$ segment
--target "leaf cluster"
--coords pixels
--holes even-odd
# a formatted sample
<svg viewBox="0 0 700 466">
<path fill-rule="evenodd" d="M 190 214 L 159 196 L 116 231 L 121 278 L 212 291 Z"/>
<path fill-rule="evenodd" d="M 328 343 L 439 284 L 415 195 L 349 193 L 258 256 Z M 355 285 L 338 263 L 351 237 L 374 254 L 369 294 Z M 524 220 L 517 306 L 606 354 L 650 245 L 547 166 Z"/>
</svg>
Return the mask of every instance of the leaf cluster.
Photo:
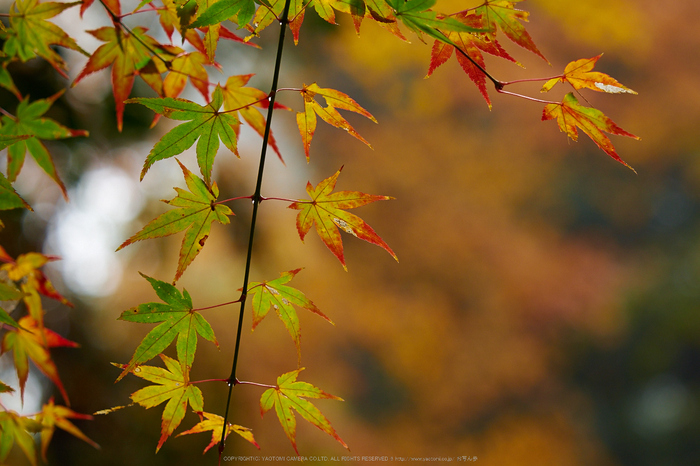
<svg viewBox="0 0 700 466">
<path fill-rule="evenodd" d="M 572 91 L 561 102 L 547 101 L 504 90 L 519 81 L 502 82 L 488 73 L 484 53 L 520 65 L 499 42 L 503 36 L 547 62 L 525 27 L 530 14 L 515 7 L 523 0 L 486 0 L 477 7 L 451 13 L 435 11 L 436 0 L 145 0 L 131 12 L 123 12 L 120 0 L 107 0 L 64 3 L 36 0 L 16 0 L 10 7 L 8 26 L 0 28 L 0 38 L 4 39 L 0 84 L 19 99 L 14 115 L 1 108 L 0 148 L 7 148 L 7 174 L 0 174 L 0 209 L 32 208 L 12 187 L 21 170 L 27 151 L 66 195 L 67 190 L 43 141 L 88 136 L 87 131 L 72 129 L 44 116 L 62 93 L 34 101 L 18 92 L 6 65 L 39 57 L 65 76 L 66 64 L 54 48 L 60 46 L 86 55 L 88 60 L 71 85 L 76 87 L 87 76 L 110 68 L 118 131 L 122 131 L 125 105 L 142 105 L 154 112 L 153 127 L 165 118 L 179 123 L 163 135 L 144 159 L 141 180 L 153 165 L 177 156 L 186 188 L 175 187 L 176 197 L 162 201 L 171 208 L 153 219 L 120 245 L 119 250 L 138 242 L 183 233 L 178 262 L 172 284 L 143 274 L 160 300 L 138 305 L 121 313 L 121 321 L 156 325 L 144 336 L 127 363 L 114 363 L 120 370 L 117 381 L 130 374 L 152 383 L 131 394 L 131 404 L 149 408 L 164 404 L 157 452 L 192 411 L 199 421 L 180 435 L 212 431 L 212 439 L 204 451 L 219 443 L 219 456 L 227 436 L 233 431 L 260 449 L 250 429 L 228 422 L 228 407 L 223 416 L 205 411 L 201 382 L 218 382 L 233 386 L 262 387 L 260 414 L 273 410 L 297 454 L 295 412 L 348 448 L 326 418 L 308 399 L 341 399 L 297 378 L 302 370 L 300 307 L 333 323 L 301 290 L 288 285 L 302 268 L 282 272 L 278 279 L 249 281 L 257 209 L 265 202 L 282 201 L 296 213 L 296 232 L 303 243 L 311 228 L 347 271 L 342 238 L 343 232 L 382 248 L 398 261 L 393 249 L 363 220 L 349 210 L 392 197 L 353 190 L 334 191 L 342 168 L 316 184 L 306 183 L 307 200 L 262 196 L 261 188 L 268 145 L 282 161 L 284 151 L 270 130 L 274 110 L 292 110 L 275 102 L 277 92 L 299 92 L 296 120 L 307 163 L 311 161 L 311 144 L 319 119 L 371 147 L 340 112 L 356 113 L 376 123 L 375 117 L 346 93 L 313 83 L 295 88 L 277 88 L 285 30 L 289 28 L 297 44 L 307 10 L 312 10 L 328 23 L 336 25 L 336 14 L 349 14 L 358 35 L 364 21 L 372 21 L 404 42 L 409 31 L 421 41 L 432 40 L 428 77 L 453 56 L 491 108 L 487 84 L 490 80 L 497 92 L 545 104 L 541 120 L 556 120 L 560 130 L 576 141 L 580 128 L 605 152 L 624 165 L 605 133 L 634 137 L 598 110 L 581 105 Z M 23 302 L 27 314 L 17 320 L 0 308 L 0 321 L 6 330 L 2 340 L 2 353 L 12 351 L 22 398 L 30 359 L 54 383 L 68 406 L 68 399 L 49 351 L 54 347 L 77 345 L 44 327 L 40 294 L 70 304 L 51 285 L 39 268 L 54 258 L 32 252 L 13 259 L 0 250 L 8 280 L 0 281 L 1 302 Z M 212 224 L 230 225 L 234 212 L 229 205 L 241 199 L 254 203 L 243 285 L 229 302 L 206 308 L 196 308 L 189 293 L 175 285 L 203 248 L 212 231 Z M 245 303 L 252 305 L 252 330 L 274 309 L 293 341 L 298 367 L 277 377 L 274 385 L 238 380 L 236 373 Z M 212 70 L 222 70 L 215 53 L 222 38 L 249 48 L 264 29 L 278 22 L 282 26 L 271 92 L 248 86 L 253 73 L 227 77 L 223 84 L 210 76 Z M 66 419 L 88 417 L 54 404 L 53 399 L 36 416 L 20 416 L 8 410 L 0 411 L 3 439 L 0 443 L 0 462 L 16 442 L 33 464 L 37 461 L 30 433 L 40 432 L 43 455 L 56 426 L 96 446 Z M 231 376 L 193 382 L 190 377 L 200 337 L 219 346 L 204 311 L 236 303 L 240 308 Z M 263 138 L 255 191 L 222 201 L 215 179 L 222 149 L 240 158 L 238 140 L 243 121 Z M 592 71 L 600 56 L 571 62 L 560 76 L 530 79 L 544 82 L 543 93 L 560 83 L 568 83 L 576 93 L 583 89 L 615 94 L 636 93 L 604 73 Z M 82 49 L 67 33 L 48 20 L 79 4 L 81 16 L 89 9 L 98 9 L 112 24 L 88 32 L 101 43 L 91 54 Z M 129 97 L 139 77 L 151 88 L 157 97 Z M 156 19 L 161 30 L 150 32 L 143 24 L 131 25 L 136 13 Z M 193 173 L 180 161 L 195 144 L 194 155 L 199 174 Z M 198 101 L 180 98 L 188 83 L 197 91 Z M 146 365 L 157 357 L 165 367 Z M 164 354 L 175 343 L 174 357 Z M 0 384 L 2 392 L 13 388 Z"/>
</svg>

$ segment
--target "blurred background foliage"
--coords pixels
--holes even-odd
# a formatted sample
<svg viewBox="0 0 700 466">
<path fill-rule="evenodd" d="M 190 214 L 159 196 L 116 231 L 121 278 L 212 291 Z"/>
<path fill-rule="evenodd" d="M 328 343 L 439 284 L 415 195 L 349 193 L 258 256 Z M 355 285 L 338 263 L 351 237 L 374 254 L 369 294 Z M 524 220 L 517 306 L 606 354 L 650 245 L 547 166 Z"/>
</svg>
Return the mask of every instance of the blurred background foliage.
<svg viewBox="0 0 700 466">
<path fill-rule="evenodd" d="M 606 53 L 596 67 L 638 92 L 639 96 L 584 95 L 596 107 L 643 141 L 612 137 L 619 154 L 640 174 L 636 175 L 608 157 L 583 135 L 578 143 L 567 141 L 552 122 L 540 123 L 541 105 L 492 93 L 492 112 L 453 59 L 425 81 L 431 49 L 413 37 L 411 46 L 367 22 L 358 38 L 346 16 L 334 28 L 308 13 L 299 45 L 286 49 L 280 86 L 295 87 L 313 82 L 346 92 L 377 117 L 379 125 L 349 115 L 350 123 L 373 144 L 374 151 L 328 126 L 319 126 L 307 166 L 292 114 L 276 114 L 274 131 L 288 165 L 270 160 L 263 195 L 302 198 L 307 179 L 314 184 L 345 166 L 337 187 L 394 196 L 396 201 L 368 206 L 357 212 L 395 249 L 400 263 L 376 247 L 345 237 L 348 274 L 313 234 L 302 245 L 294 229 L 294 212 L 270 201 L 262 206 L 252 280 L 274 279 L 282 271 L 305 267 L 294 281 L 336 324 L 336 328 L 302 311 L 304 379 L 347 401 L 317 403 L 355 455 L 424 456 L 477 456 L 482 465 L 684 465 L 700 463 L 700 152 L 699 33 L 695 23 L 700 4 L 692 0 L 667 3 L 648 0 L 530 0 L 518 6 L 531 12 L 528 30 L 552 66 L 503 39 L 501 44 L 528 69 L 486 58 L 488 70 L 502 80 L 555 75 L 570 61 Z M 140 164 L 169 121 L 147 131 L 151 114 L 139 106 L 127 105 L 124 133 L 117 133 L 108 73 L 101 71 L 65 93 L 50 116 L 71 127 L 90 130 L 90 139 L 52 143 L 50 149 L 70 190 L 70 203 L 33 163 L 28 161 L 15 187 L 36 210 L 3 212 L 0 242 L 12 256 L 34 250 L 64 257 L 48 269 L 53 281 L 77 305 L 73 310 L 48 302 L 47 325 L 83 346 L 53 351 L 74 410 L 86 413 L 127 403 L 129 394 L 143 385 L 132 376 L 114 385 L 118 371 L 109 361 L 126 362 L 148 327 L 115 320 L 123 310 L 158 298 L 136 271 L 168 281 L 174 274 L 181 235 L 134 245 L 116 254 L 114 248 L 165 208 L 162 203 L 183 180 L 174 160 L 159 162 L 139 185 Z M 49 453 L 51 465 L 201 464 L 206 435 L 171 438 L 154 457 L 162 410 L 133 407 L 78 425 L 103 448 L 99 452 L 59 430 Z M 180 281 L 199 308 L 237 298 L 240 285 L 251 206 L 240 201 L 231 227 L 215 225 L 207 246 Z M 251 334 L 247 316 L 238 375 L 242 379 L 268 383 L 297 366 L 294 348 L 279 322 L 269 318 Z M 259 390 L 242 385 L 234 390 L 232 421 L 252 428 L 265 456 L 294 454 L 274 415 L 258 416 Z M 237 307 L 207 311 L 222 349 L 201 340 L 192 378 L 228 377 L 232 355 Z M 216 175 L 223 198 L 251 194 L 261 138 L 245 128 L 240 141 L 241 161 L 222 150 Z M 259 40 L 263 50 L 224 43 L 217 56 L 227 74 L 259 73 L 250 84 L 267 90 L 276 32 L 271 30 Z M 11 68 L 20 89 L 34 99 L 48 96 L 69 85 L 41 61 Z M 303 455 L 347 455 L 340 445 L 300 420 L 298 443 Z M 83 30 L 98 28 L 100 19 L 89 13 L 82 24 L 69 11 L 56 19 L 88 51 L 98 46 Z M 40 374 L 31 374 L 24 410 L 31 413 L 54 389 Z M 223 412 L 226 386 L 204 386 L 206 411 Z M 231 438 L 224 454 L 254 455 L 259 452 L 240 439 Z M 466 4 L 460 0 L 443 0 L 437 9 L 455 12 Z M 85 58 L 66 53 L 74 78 Z M 281 93 L 282 102 L 299 111 L 299 95 Z M 17 100 L 2 91 L 0 105 L 12 112 Z M 537 97 L 540 84 L 521 84 L 518 90 Z M 9 378 L 12 363 L 3 357 L 2 380 Z M 182 428 L 193 426 L 197 417 L 188 414 Z M 135 87 L 134 95 L 150 95 L 146 86 Z M 192 153 L 180 159 L 194 169 Z"/>
</svg>

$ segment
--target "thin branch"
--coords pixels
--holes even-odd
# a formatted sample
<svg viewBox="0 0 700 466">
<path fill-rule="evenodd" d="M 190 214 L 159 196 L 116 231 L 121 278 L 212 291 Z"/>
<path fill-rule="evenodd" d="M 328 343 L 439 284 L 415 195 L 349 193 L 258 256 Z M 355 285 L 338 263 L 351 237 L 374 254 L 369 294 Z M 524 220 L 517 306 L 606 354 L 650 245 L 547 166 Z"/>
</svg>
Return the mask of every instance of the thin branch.
<svg viewBox="0 0 700 466">
<path fill-rule="evenodd" d="M 229 383 L 229 379 L 203 379 L 205 380 L 191 381 L 190 380 L 189 384 L 194 384 L 210 382 L 224 382 Z"/>
<path fill-rule="evenodd" d="M 226 426 L 231 403 L 232 389 L 235 384 L 237 364 L 240 350 L 240 344 L 248 285 L 251 266 L 255 230 L 258 208 L 261 201 L 261 192 L 267 148 L 270 135 L 276 92 L 280 72 L 284 42 L 286 30 L 289 23 L 288 18 L 291 0 L 286 0 L 281 21 L 281 27 L 271 88 L 269 96 L 270 102 L 268 106 L 268 111 L 266 125 L 264 133 L 259 165 L 255 192 L 253 196 L 253 208 L 244 277 L 240 302 L 240 308 L 235 347 L 231 371 L 229 388 L 223 422 Z M 220 462 L 224 448 L 226 433 L 226 429 L 223 429 L 218 449 Z"/>
<path fill-rule="evenodd" d="M 298 200 L 285 198 L 273 197 L 261 197 L 260 200 L 261 202 L 265 200 L 276 200 L 288 202 L 299 202 L 303 203 L 305 201 L 301 200 Z"/>
<path fill-rule="evenodd" d="M 253 197 L 253 195 L 248 195 L 250 196 L 242 196 L 226 199 L 215 202 L 214 205 L 222 204 L 227 202 L 244 199 L 252 199 Z"/>
<path fill-rule="evenodd" d="M 234 383 L 234 385 L 240 385 L 238 384 L 247 385 L 251 385 L 266 388 L 277 388 L 277 386 L 275 385 L 264 384 L 260 383 L 245 381 L 240 381 L 236 379 Z"/>
<path fill-rule="evenodd" d="M 240 302 L 240 297 L 239 299 L 232 301 L 214 305 L 193 309 L 193 311 L 199 311 L 211 309 L 233 304 Z"/>
<path fill-rule="evenodd" d="M 505 82 L 501 82 L 502 86 L 506 87 L 505 86 L 513 84 L 527 82 L 531 82 L 548 81 L 552 79 L 558 79 L 562 77 L 564 75 L 556 75 L 558 76 L 553 76 L 545 78 L 533 78 L 521 79 Z"/>
<path fill-rule="evenodd" d="M 497 92 L 504 94 L 522 98 L 526 100 L 532 101 L 540 103 L 551 104 L 559 104 L 559 102 L 550 101 L 531 97 L 524 95 L 503 90 L 504 89 L 500 89 L 496 88 Z"/>
</svg>

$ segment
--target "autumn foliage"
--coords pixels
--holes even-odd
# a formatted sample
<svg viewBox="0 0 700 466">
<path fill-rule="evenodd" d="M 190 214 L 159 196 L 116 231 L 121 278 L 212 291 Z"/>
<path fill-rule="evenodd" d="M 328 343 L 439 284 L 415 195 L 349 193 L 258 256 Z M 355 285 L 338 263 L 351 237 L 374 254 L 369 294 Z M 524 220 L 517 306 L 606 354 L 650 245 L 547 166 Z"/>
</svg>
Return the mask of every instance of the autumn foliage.
<svg viewBox="0 0 700 466">
<path fill-rule="evenodd" d="M 637 94 L 610 76 L 593 70 L 601 56 L 572 60 L 559 75 L 508 81 L 497 79 L 486 68 L 484 53 L 519 65 L 504 46 L 509 41 L 549 63 L 526 29 L 529 13 L 518 8 L 520 0 L 485 0 L 482 5 L 455 12 L 438 11 L 435 0 L 354 0 L 346 2 L 321 0 L 224 0 L 216 1 L 144 0 L 132 12 L 123 12 L 119 0 L 64 3 L 16 0 L 11 6 L 0 35 L 4 41 L 0 85 L 14 94 L 19 102 L 14 113 L 1 108 L 0 146 L 7 149 L 7 175 L 0 174 L 0 209 L 33 209 L 12 186 L 23 166 L 27 152 L 67 197 L 66 187 L 43 140 L 90 137 L 86 131 L 65 127 L 45 115 L 64 92 L 39 100 L 18 92 L 7 65 L 40 57 L 64 76 L 67 64 L 55 50 L 56 45 L 84 54 L 88 61 L 70 85 L 78 91 L 86 76 L 109 69 L 118 130 L 123 130 L 126 106 L 140 106 L 152 111 L 152 126 L 174 122 L 144 158 L 141 181 L 155 164 L 178 163 L 186 188 L 175 187 L 175 197 L 163 201 L 170 209 L 150 220 L 119 246 L 119 251 L 135 243 L 182 234 L 177 266 L 167 281 L 141 274 L 159 299 L 125 309 L 118 320 L 149 326 L 129 361 L 116 363 L 115 381 L 134 376 L 146 384 L 131 394 L 131 404 L 107 407 L 95 414 L 107 414 L 128 406 L 163 407 L 157 453 L 171 437 L 212 431 L 204 452 L 217 445 L 220 460 L 226 438 L 233 432 L 261 450 L 250 429 L 236 423 L 228 404 L 220 413 L 205 404 L 206 387 L 212 384 L 227 385 L 229 403 L 235 388 L 260 389 L 259 409 L 262 416 L 273 409 L 296 454 L 304 449 L 296 441 L 297 414 L 348 448 L 316 403 L 342 399 L 298 378 L 302 374 L 301 325 L 297 310 L 305 309 L 331 323 L 332 310 L 320 310 L 312 300 L 313 290 L 302 291 L 289 284 L 302 269 L 282 271 L 279 277 L 251 277 L 257 210 L 274 201 L 296 212 L 296 231 L 303 242 L 312 228 L 346 271 L 343 235 L 378 245 L 398 261 L 394 251 L 366 221 L 348 210 L 394 198 L 355 190 L 334 190 L 342 168 L 316 183 L 306 183 L 307 199 L 287 199 L 280 193 L 261 193 L 268 146 L 287 166 L 305 162 L 292 159 L 271 132 L 272 115 L 291 108 L 276 102 L 277 95 L 285 91 L 297 97 L 296 123 L 306 162 L 310 161 L 319 119 L 372 148 L 371 144 L 347 121 L 345 115 L 356 114 L 376 123 L 375 117 L 348 94 L 313 83 L 291 88 L 278 88 L 286 29 L 291 31 L 295 44 L 302 40 L 305 15 L 314 14 L 334 25 L 339 14 L 348 14 L 358 35 L 364 22 L 373 22 L 401 41 L 433 42 L 426 74 L 430 76 L 453 57 L 491 109 L 489 90 L 530 101 L 542 109 L 541 120 L 555 120 L 560 131 L 577 141 L 579 129 L 612 158 L 632 169 L 618 154 L 606 133 L 639 139 L 595 108 L 582 104 L 584 90 L 614 94 Z M 57 258 L 30 252 L 13 259 L 0 247 L 3 274 L 0 283 L 2 353 L 12 353 L 22 399 L 30 361 L 56 385 L 64 405 L 55 404 L 53 397 L 36 415 L 24 416 L 3 408 L 0 412 L 0 461 L 4 461 L 15 444 L 34 465 L 39 461 L 31 433 L 39 433 L 44 458 L 56 426 L 96 447 L 98 446 L 67 419 L 91 419 L 72 410 L 50 349 L 78 346 L 45 326 L 41 295 L 69 305 L 40 270 L 44 264 Z M 179 289 L 177 283 L 208 242 L 214 224 L 230 227 L 238 201 L 254 204 L 245 263 L 236 265 L 245 270 L 243 283 L 227 303 L 197 308 L 198 290 Z M 237 366 L 246 304 L 250 309 L 254 330 L 273 309 L 290 335 L 298 366 L 265 383 L 239 380 Z M 211 73 L 222 68 L 215 53 L 221 40 L 230 40 L 240 47 L 252 47 L 265 27 L 281 24 L 272 85 L 269 92 L 247 86 L 253 74 L 225 76 Z M 219 157 L 224 150 L 239 156 L 238 141 L 243 123 L 263 137 L 258 172 L 245 175 L 256 182 L 254 192 L 221 200 L 216 167 L 237 162 Z M 201 338 L 218 347 L 217 334 L 236 331 L 231 373 L 199 381 L 190 378 Z M 93 52 L 84 51 L 68 34 L 49 20 L 69 8 L 99 10 L 112 24 L 87 32 L 101 43 Z M 509 91 L 523 81 L 541 81 L 543 94 L 559 84 L 573 88 L 558 102 Z M 227 328 L 215 328 L 206 320 L 209 308 L 238 305 Z M 158 97 L 131 97 L 137 80 L 142 80 Z M 162 32 L 149 31 L 135 20 L 156 16 Z M 196 91 L 197 101 L 180 98 L 189 83 Z M 186 160 L 184 153 L 194 146 L 195 161 Z M 193 173 L 185 165 L 196 164 L 200 173 Z M 2 382 L 3 393 L 16 390 Z M 174 435 L 182 423 L 186 430 Z"/>
</svg>

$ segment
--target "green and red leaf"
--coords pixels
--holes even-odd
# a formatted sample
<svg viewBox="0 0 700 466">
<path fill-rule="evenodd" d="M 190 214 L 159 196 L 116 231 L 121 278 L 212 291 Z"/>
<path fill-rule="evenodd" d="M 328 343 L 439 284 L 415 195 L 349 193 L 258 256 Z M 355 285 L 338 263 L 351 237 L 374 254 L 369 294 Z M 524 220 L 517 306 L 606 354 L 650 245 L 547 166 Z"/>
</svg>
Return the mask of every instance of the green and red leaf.
<svg viewBox="0 0 700 466">
<path fill-rule="evenodd" d="M 482 16 L 485 25 L 490 31 L 489 33 L 494 39 L 498 28 L 512 41 L 518 45 L 530 51 L 549 63 L 537 47 L 522 23 L 528 21 L 529 12 L 516 9 L 515 4 L 524 0 L 485 0 L 484 4 L 474 10 L 475 14 Z"/>
<path fill-rule="evenodd" d="M 486 65 L 481 51 L 517 63 L 515 59 L 508 54 L 495 38 L 491 38 L 487 35 L 467 32 L 445 31 L 445 36 L 450 43 L 436 39 L 432 48 L 430 66 L 426 77 L 431 76 L 435 69 L 445 63 L 455 51 L 457 60 L 463 70 L 476 85 L 491 109 L 491 103 L 486 86 L 486 76 L 465 54 L 485 70 Z M 483 16 L 463 12 L 452 17 L 473 28 L 484 28 Z"/>
<path fill-rule="evenodd" d="M 359 207 L 376 201 L 394 199 L 388 196 L 366 194 L 358 191 L 343 191 L 332 193 L 342 168 L 332 176 L 322 181 L 314 188 L 309 181 L 306 188 L 311 200 L 298 200 L 287 207 L 300 211 L 296 220 L 297 230 L 302 241 L 303 241 L 310 228 L 315 225 L 317 233 L 324 243 L 338 259 L 347 271 L 344 258 L 342 241 L 338 228 L 358 238 L 382 247 L 398 261 L 397 257 L 391 249 L 376 233 L 371 227 L 360 218 L 344 210 Z"/>
<path fill-rule="evenodd" d="M 11 57 L 18 57 L 23 63 L 38 56 L 46 60 L 62 75 L 66 78 L 66 63 L 56 51 L 51 48 L 54 44 L 77 51 L 85 55 L 89 55 L 70 37 L 60 28 L 47 20 L 74 6 L 81 4 L 81 2 L 66 3 L 52 2 L 40 2 L 40 0 L 16 0 L 10 8 L 9 17 L 10 26 L 8 36 L 3 47 L 4 53 Z"/>
<path fill-rule="evenodd" d="M 634 171 L 634 169 L 621 159 L 616 152 L 612 142 L 603 132 L 639 139 L 638 137 L 622 129 L 600 111 L 594 108 L 582 106 L 572 93 L 568 93 L 560 104 L 552 103 L 546 105 L 543 111 L 542 121 L 556 119 L 559 129 L 576 142 L 578 138 L 577 127 L 581 128 L 599 147 L 614 159 Z"/>
<path fill-rule="evenodd" d="M 66 403 L 70 403 L 61 381 L 55 364 L 50 355 L 49 348 L 56 347 L 78 347 L 77 343 L 73 342 L 46 328 L 40 326 L 33 317 L 26 315 L 18 320 L 19 328 L 10 330 L 4 335 L 1 346 L 1 353 L 3 354 L 8 351 L 13 351 L 15 367 L 20 386 L 20 396 L 23 400 L 24 390 L 28 375 L 29 367 L 28 363 L 29 359 L 56 385 Z"/>
<path fill-rule="evenodd" d="M 147 29 L 140 27 L 136 27 L 131 30 L 131 34 L 124 32 L 121 28 L 103 27 L 96 30 L 86 31 L 104 43 L 94 52 L 81 72 L 73 82 L 73 86 L 88 75 L 112 65 L 112 83 L 116 109 L 118 130 L 122 131 L 123 121 L 124 105 L 129 96 L 134 83 L 135 76 L 139 74 L 158 94 L 162 95 L 162 79 L 154 58 L 159 61 L 172 58 L 157 41 L 146 34 Z"/>
</svg>

